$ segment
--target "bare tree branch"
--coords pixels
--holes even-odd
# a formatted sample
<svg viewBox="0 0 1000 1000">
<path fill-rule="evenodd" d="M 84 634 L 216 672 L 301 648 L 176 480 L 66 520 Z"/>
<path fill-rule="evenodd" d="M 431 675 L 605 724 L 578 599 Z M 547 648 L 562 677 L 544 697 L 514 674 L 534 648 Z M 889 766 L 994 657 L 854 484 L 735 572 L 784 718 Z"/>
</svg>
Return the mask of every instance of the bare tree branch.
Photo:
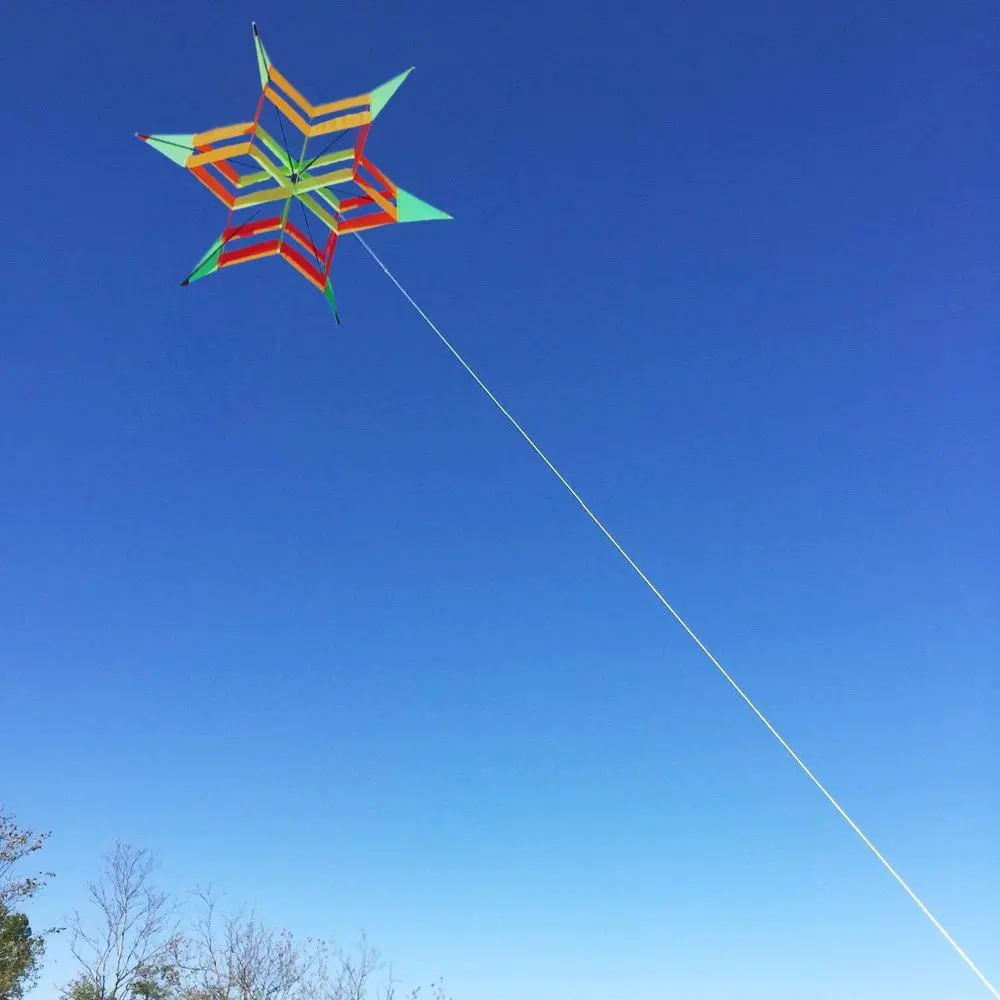
<svg viewBox="0 0 1000 1000">
<path fill-rule="evenodd" d="M 88 885 L 94 919 L 86 922 L 77 911 L 70 919 L 71 951 L 81 968 L 78 976 L 63 990 L 63 995 L 74 1000 L 129 1000 L 137 996 L 166 997 L 172 985 L 180 985 L 174 959 L 183 950 L 183 939 L 175 919 L 176 906 L 166 894 L 154 888 L 151 883 L 155 862 L 149 851 L 118 843 L 105 861 L 101 877 Z"/>
<path fill-rule="evenodd" d="M 325 966 L 325 949 L 321 942 L 298 945 L 289 931 L 276 931 L 264 926 L 253 911 L 225 914 L 219 919 L 216 914 L 216 901 L 209 893 L 199 893 L 205 912 L 197 923 L 193 939 L 194 960 L 189 969 L 192 981 L 187 993 L 187 1000 L 312 1000 L 317 995 L 316 986 Z"/>
<path fill-rule="evenodd" d="M 63 1000 L 390 1000 L 403 999 L 389 969 L 388 982 L 380 983 L 383 965 L 379 955 L 362 934 L 359 945 L 352 953 L 332 953 L 325 942 L 308 938 L 300 942 L 288 930 L 267 927 L 253 910 L 221 911 L 211 890 L 194 892 L 200 909 L 189 933 L 181 933 L 175 920 L 176 904 L 152 886 L 153 860 L 148 852 L 119 844 L 107 859 L 101 877 L 89 885 L 94 920 L 87 922 L 76 913 L 71 921 L 71 949 L 81 971 L 63 991 Z M 439 984 L 432 984 L 431 1000 L 447 1000 Z M 419 1000 L 419 988 L 406 993 L 406 1000 Z"/>
</svg>

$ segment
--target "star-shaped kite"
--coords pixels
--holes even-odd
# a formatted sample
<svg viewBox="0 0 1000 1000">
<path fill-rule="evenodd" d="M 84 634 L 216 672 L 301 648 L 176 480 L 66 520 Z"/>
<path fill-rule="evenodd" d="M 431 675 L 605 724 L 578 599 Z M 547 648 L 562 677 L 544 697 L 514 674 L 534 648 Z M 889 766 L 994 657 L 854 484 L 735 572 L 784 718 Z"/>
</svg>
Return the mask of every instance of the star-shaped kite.
<svg viewBox="0 0 1000 1000">
<path fill-rule="evenodd" d="M 365 156 L 364 150 L 371 124 L 412 70 L 408 70 L 366 94 L 313 106 L 270 62 L 254 23 L 253 28 L 262 89 L 253 120 L 193 134 L 136 135 L 191 173 L 230 209 L 224 231 L 181 284 L 187 284 L 227 266 L 269 256 L 281 256 L 324 293 L 339 323 L 329 272 L 339 236 L 393 223 L 452 218 L 397 186 Z M 280 140 L 266 131 L 261 121 L 266 101 L 273 105 L 280 130 Z M 301 135 L 301 147 L 292 155 L 286 122 Z M 291 219 L 293 201 L 297 201 L 305 230 L 299 228 Z M 315 241 L 310 216 L 320 222 L 322 243 Z M 236 213 L 249 212 L 238 221 Z"/>
</svg>

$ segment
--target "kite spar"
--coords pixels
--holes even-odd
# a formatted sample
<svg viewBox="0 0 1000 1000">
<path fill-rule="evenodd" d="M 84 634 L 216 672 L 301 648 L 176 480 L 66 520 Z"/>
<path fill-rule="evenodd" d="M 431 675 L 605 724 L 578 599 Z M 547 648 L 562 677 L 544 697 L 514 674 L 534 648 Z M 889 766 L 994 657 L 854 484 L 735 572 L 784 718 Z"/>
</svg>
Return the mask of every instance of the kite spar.
<svg viewBox="0 0 1000 1000">
<path fill-rule="evenodd" d="M 270 61 L 254 23 L 253 31 L 262 88 L 253 120 L 190 134 L 137 134 L 138 138 L 190 172 L 229 209 L 225 229 L 181 284 L 186 285 L 225 267 L 272 256 L 280 256 L 324 294 L 339 324 L 339 317 L 330 274 L 338 237 L 390 224 L 445 219 L 452 217 L 396 185 L 364 153 L 372 123 L 405 80 L 413 67 L 367 93 L 315 105 L 305 98 Z M 267 103 L 275 108 L 281 141 L 267 131 L 261 120 Z M 285 121 L 297 131 L 302 143 L 293 156 Z M 297 202 L 304 230 L 293 219 L 293 202 Z M 311 219 L 316 221 L 323 238 L 315 240 Z"/>
</svg>

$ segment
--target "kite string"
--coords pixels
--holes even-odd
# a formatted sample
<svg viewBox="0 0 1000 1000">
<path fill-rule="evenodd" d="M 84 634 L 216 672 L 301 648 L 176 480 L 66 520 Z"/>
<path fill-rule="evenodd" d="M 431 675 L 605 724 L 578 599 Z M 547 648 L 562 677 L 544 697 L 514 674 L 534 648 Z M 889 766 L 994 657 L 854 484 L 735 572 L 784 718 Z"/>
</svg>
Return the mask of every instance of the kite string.
<svg viewBox="0 0 1000 1000">
<path fill-rule="evenodd" d="M 360 234 L 354 234 L 368 253 L 443 344 L 556 477 L 586 514 L 704 654 L 770 733 L 917 906 L 968 967 L 996 999 L 1000 1000 L 1000 993 L 902 877 L 794 750 L 648 577 L 531 437 L 482 380 L 400 283 Z"/>
</svg>

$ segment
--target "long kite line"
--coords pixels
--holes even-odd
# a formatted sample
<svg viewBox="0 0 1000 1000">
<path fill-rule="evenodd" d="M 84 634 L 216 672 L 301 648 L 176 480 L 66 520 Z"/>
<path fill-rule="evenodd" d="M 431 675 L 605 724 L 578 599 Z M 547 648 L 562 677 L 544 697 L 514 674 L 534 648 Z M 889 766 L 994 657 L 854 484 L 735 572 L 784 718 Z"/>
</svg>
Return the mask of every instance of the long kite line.
<svg viewBox="0 0 1000 1000">
<path fill-rule="evenodd" d="M 995 998 L 1000 999 L 1000 993 L 869 838 L 804 762 L 642 570 L 541 449 L 410 295 L 359 233 L 354 233 L 362 246 L 444 345 L 567 490 L 582 509 L 640 578 L 651 592 L 673 617 L 781 746 L 918 907 L 959 956 Z"/>
</svg>

